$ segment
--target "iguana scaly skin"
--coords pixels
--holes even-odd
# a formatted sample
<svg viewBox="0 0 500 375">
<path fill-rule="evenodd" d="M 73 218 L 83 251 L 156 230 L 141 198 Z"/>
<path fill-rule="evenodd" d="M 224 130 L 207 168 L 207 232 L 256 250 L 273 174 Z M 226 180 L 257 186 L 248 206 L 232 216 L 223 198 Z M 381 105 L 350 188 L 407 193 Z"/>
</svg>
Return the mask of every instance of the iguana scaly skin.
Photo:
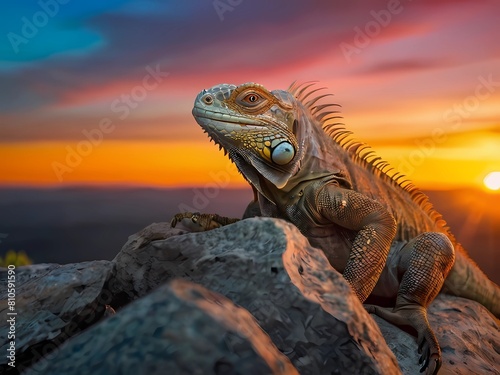
<svg viewBox="0 0 500 375">
<path fill-rule="evenodd" d="M 285 219 L 297 226 L 313 245 L 323 250 L 334 268 L 340 271 L 363 303 L 369 296 L 395 300 L 393 309 L 370 305 L 366 309 L 395 324 L 411 326 L 416 330 L 422 368 L 429 374 L 436 374 L 441 364 L 441 354 L 438 342 L 427 320 L 426 308 L 440 291 L 475 300 L 487 307 L 495 316 L 500 317 L 500 291 L 466 255 L 426 197 L 400 174 L 396 173 L 365 144 L 355 141 L 340 123 L 336 104 L 319 104 L 326 95 L 318 95 L 314 84 L 293 85 L 286 91 L 276 90 L 271 92 L 254 82 L 238 86 L 223 84 L 202 91 L 196 98 L 193 113 L 196 120 L 214 142 L 225 150 L 254 190 L 255 198 L 242 217 L 260 215 Z M 236 221 L 214 215 L 183 213 L 174 216 L 172 226 L 181 221 L 190 221 L 197 228 L 210 229 Z"/>
</svg>

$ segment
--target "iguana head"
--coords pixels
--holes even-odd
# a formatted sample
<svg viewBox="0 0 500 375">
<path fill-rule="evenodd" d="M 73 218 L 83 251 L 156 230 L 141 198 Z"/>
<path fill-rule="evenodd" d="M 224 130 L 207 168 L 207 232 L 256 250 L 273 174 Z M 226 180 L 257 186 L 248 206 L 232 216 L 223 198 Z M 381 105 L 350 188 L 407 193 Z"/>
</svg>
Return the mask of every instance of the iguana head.
<svg viewBox="0 0 500 375">
<path fill-rule="evenodd" d="M 301 130 L 307 127 L 297 126 L 301 120 L 301 112 L 298 108 L 298 104 L 293 95 L 286 91 L 277 90 L 269 91 L 261 85 L 253 83 L 248 83 L 238 86 L 227 84 L 217 85 L 207 90 L 203 90 L 197 97 L 194 105 L 193 114 L 196 120 L 214 142 L 226 151 L 232 160 L 236 163 L 239 169 L 252 184 L 257 185 L 258 173 L 279 188 L 285 186 L 289 179 L 298 172 L 305 151 L 303 142 L 299 141 L 305 139 L 306 134 L 298 134 Z"/>
</svg>

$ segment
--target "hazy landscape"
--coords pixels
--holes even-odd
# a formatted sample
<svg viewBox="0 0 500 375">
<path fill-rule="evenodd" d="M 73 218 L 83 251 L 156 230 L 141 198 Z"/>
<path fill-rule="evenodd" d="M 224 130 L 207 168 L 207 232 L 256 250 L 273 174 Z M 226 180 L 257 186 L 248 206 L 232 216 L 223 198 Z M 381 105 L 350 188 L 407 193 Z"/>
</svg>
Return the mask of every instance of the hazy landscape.
<svg viewBox="0 0 500 375">
<path fill-rule="evenodd" d="M 204 212 L 215 212 L 225 216 L 240 217 L 252 195 L 250 189 L 236 190 L 205 191 L 201 188 L 172 189 L 124 188 L 75 188 L 58 189 L 0 189 L 0 255 L 4 254 L 8 249 L 23 250 L 37 263 L 48 262 L 67 263 L 99 259 L 112 259 L 120 249 L 129 236 L 154 222 L 169 221 L 176 212 L 191 208 Z M 448 191 L 426 191 L 437 209 L 442 213 L 458 239 L 468 251 L 470 255 L 493 280 L 500 284 L 498 245 L 500 236 L 500 194 L 487 193 L 479 190 L 464 189 Z"/>
</svg>

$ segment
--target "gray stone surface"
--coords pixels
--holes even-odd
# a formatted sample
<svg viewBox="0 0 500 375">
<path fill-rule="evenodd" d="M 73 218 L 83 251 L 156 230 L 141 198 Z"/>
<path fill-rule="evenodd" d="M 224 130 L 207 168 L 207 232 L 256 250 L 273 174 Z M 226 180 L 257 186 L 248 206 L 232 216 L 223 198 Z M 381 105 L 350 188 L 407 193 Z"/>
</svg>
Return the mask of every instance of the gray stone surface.
<svg viewBox="0 0 500 375">
<path fill-rule="evenodd" d="M 59 264 L 49 263 L 42 263 L 40 264 L 32 264 L 34 265 L 16 267 L 15 270 L 16 281 L 19 285 L 23 284 L 32 279 L 38 278 L 48 273 L 54 269 L 61 267 Z M 5 268 L 0 268 L 0 282 L 3 286 L 7 281 L 7 274 L 8 270 Z M 0 296 L 4 297 L 4 290 L 0 291 Z"/>
<path fill-rule="evenodd" d="M 244 373 L 292 373 L 293 369 L 276 351 L 269 338 L 301 374 L 399 374 L 419 374 L 416 338 L 400 329 L 366 312 L 340 274 L 331 268 L 322 252 L 312 247 L 294 226 L 283 221 L 267 218 L 253 218 L 215 230 L 201 233 L 186 233 L 163 223 L 154 224 L 131 236 L 112 262 L 98 261 L 64 265 L 45 264 L 16 268 L 16 369 L 7 368 L 5 356 L 0 357 L 0 373 L 16 374 L 27 365 L 45 356 L 32 367 L 29 374 L 73 374 L 156 373 L 198 373 L 232 374 Z M 439 374 L 500 374 L 500 340 L 499 323 L 485 308 L 475 302 L 451 296 L 439 295 L 429 308 L 429 320 L 435 331 L 443 351 L 443 365 Z M 7 352 L 7 322 L 5 318 L 0 323 L 0 351 Z M 6 290 L 0 289 L 0 316 L 7 316 Z M 6 269 L 0 269 L 0 282 L 6 283 Z M 269 337 L 264 335 L 255 323 L 254 318 Z M 185 284 L 186 280 L 205 286 Z M 75 335 L 88 326 L 88 331 Z"/>
<path fill-rule="evenodd" d="M 236 306 L 226 298 L 195 284 L 182 280 L 175 280 L 159 288 L 150 294 L 132 303 L 113 316 L 103 321 L 62 345 L 50 361 L 39 363 L 37 367 L 27 371 L 26 375 L 110 375 L 117 374 L 129 375 L 221 374 L 239 374 L 243 375 L 268 374 L 299 375 L 286 356 L 279 352 L 268 337 L 260 328 L 253 317 L 245 310 Z"/>
<path fill-rule="evenodd" d="M 16 373 L 48 353 L 69 338 L 100 319 L 105 310 L 105 304 L 111 300 L 111 294 L 104 289 L 105 284 L 112 274 L 114 269 L 113 263 L 106 261 L 87 262 L 63 265 L 38 265 L 31 267 L 21 267 L 16 270 L 16 283 L 15 310 L 11 311 L 8 304 L 6 291 L 3 287 L 0 297 L 0 317 L 13 317 L 9 313 L 15 312 L 15 330 L 16 368 L 7 366 L 8 358 L 4 355 L 0 356 L 0 372 L 8 370 L 12 373 Z M 8 325 L 7 318 L 0 320 L 0 353 L 6 353 L 12 339 L 8 338 Z M 0 279 L 6 279 L 7 270 L 3 269 L 0 273 Z"/>
<path fill-rule="evenodd" d="M 337 373 L 342 374 L 399 374 L 396 360 L 385 343 L 378 327 L 366 312 L 345 281 L 330 265 L 322 252 L 312 247 L 294 226 L 284 221 L 266 218 L 252 218 L 213 231 L 173 236 L 165 240 L 150 241 L 134 237 L 114 260 L 124 289 L 131 296 L 140 296 L 160 281 L 180 277 L 199 283 L 214 291 L 221 293 L 252 313 L 280 350 L 288 356 L 301 374 Z M 156 226 L 144 232 L 148 236 L 158 230 Z"/>
<path fill-rule="evenodd" d="M 125 244 L 113 260 L 116 268 L 116 276 L 110 286 L 117 298 L 113 305 L 121 305 L 146 294 L 166 281 L 171 280 L 175 272 L 171 270 L 174 263 L 169 262 L 177 257 L 174 253 L 167 256 L 150 245 L 152 241 L 165 239 L 174 236 L 186 233 L 186 232 L 176 228 L 171 228 L 169 223 L 153 223 L 137 233 L 130 236 Z"/>
</svg>

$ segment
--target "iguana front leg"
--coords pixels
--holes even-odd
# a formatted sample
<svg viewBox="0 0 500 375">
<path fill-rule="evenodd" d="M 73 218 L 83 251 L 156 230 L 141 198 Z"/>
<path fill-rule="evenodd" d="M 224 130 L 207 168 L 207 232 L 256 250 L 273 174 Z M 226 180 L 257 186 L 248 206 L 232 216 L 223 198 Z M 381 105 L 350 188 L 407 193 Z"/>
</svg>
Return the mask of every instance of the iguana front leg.
<svg viewBox="0 0 500 375">
<path fill-rule="evenodd" d="M 347 262 L 343 271 L 343 276 L 352 287 L 355 293 L 362 303 L 369 296 L 376 284 L 385 265 L 390 248 L 396 232 L 396 224 L 394 218 L 380 203 L 352 190 L 343 189 L 333 184 L 327 184 L 317 192 L 314 204 L 318 213 L 322 218 L 346 228 L 357 231 Z"/>
<path fill-rule="evenodd" d="M 202 214 L 198 212 L 194 213 L 190 212 L 185 212 L 183 213 L 179 213 L 174 216 L 171 221 L 171 227 L 175 227 L 179 223 L 188 230 L 192 232 L 198 232 L 211 230 L 223 226 L 234 223 L 241 219 L 224 217 L 217 214 Z"/>
</svg>

